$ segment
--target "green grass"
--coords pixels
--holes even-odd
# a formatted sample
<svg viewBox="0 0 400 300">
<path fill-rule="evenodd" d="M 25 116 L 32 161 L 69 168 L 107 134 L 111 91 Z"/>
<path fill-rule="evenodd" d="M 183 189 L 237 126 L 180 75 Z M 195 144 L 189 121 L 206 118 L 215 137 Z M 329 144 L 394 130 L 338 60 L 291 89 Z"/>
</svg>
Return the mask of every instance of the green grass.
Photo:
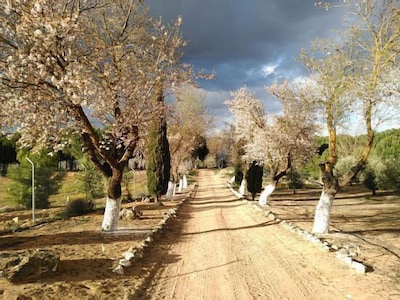
<svg viewBox="0 0 400 300">
<path fill-rule="evenodd" d="M 50 202 L 52 207 L 59 206 L 66 206 L 67 202 L 79 199 L 85 199 L 85 192 L 79 189 L 78 187 L 81 186 L 80 181 L 84 179 L 83 173 L 77 172 L 65 172 L 58 193 L 50 196 Z"/>
<path fill-rule="evenodd" d="M 12 180 L 6 177 L 0 177 L 0 207 L 12 207 L 16 206 L 16 204 L 9 196 L 7 191 L 12 182 Z"/>
<path fill-rule="evenodd" d="M 128 198 L 128 193 L 133 199 L 140 198 L 141 198 L 148 195 L 146 170 L 135 170 L 134 172 L 130 171 L 129 172 L 125 172 L 124 177 L 122 184 L 122 198 L 123 200 Z"/>
<path fill-rule="evenodd" d="M 50 196 L 50 207 L 65 207 L 69 201 L 81 199 L 86 199 L 86 195 L 84 191 L 81 190 L 77 187 L 82 186 L 81 181 L 84 180 L 84 174 L 80 172 L 65 172 L 59 189 L 58 193 Z M 130 194 L 133 199 L 139 199 L 148 195 L 146 171 L 144 170 L 135 170 L 134 172 L 130 171 L 125 172 L 124 178 L 122 182 L 122 199 L 124 200 L 128 199 L 128 194 Z M 5 177 L 0 177 L 0 209 L 5 207 L 10 208 L 14 208 L 18 206 L 10 197 L 7 192 L 8 187 L 12 184 L 12 180 Z M 188 177 L 188 183 L 193 183 L 194 180 L 193 175 Z M 104 180 L 105 194 L 106 196 L 107 183 L 105 179 Z"/>
</svg>

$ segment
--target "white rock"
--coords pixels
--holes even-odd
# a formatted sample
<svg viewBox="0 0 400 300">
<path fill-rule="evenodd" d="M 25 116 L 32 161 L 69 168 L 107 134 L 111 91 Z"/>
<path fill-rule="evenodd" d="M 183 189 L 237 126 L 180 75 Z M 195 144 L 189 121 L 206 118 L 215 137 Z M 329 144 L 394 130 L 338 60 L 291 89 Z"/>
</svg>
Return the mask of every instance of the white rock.
<svg viewBox="0 0 400 300">
<path fill-rule="evenodd" d="M 336 252 L 336 258 L 340 259 L 344 261 L 344 259 L 348 256 L 344 253 L 340 252 Z"/>
<path fill-rule="evenodd" d="M 331 244 L 333 245 L 331 246 L 333 250 L 338 250 L 339 248 L 339 246 L 335 244 Z"/>
<path fill-rule="evenodd" d="M 123 275 L 124 273 L 124 271 L 123 266 L 119 265 L 114 269 L 112 270 L 113 272 Z"/>
<path fill-rule="evenodd" d="M 358 255 L 358 253 L 356 252 L 349 252 L 349 256 L 352 257 L 357 257 Z"/>
<path fill-rule="evenodd" d="M 123 253 L 123 255 L 124 259 L 129 260 L 130 260 L 135 257 L 135 255 L 133 251 L 127 251 Z"/>
<path fill-rule="evenodd" d="M 321 244 L 321 241 L 316 237 L 312 237 L 311 240 L 312 243 L 315 244 Z"/>
<path fill-rule="evenodd" d="M 355 269 L 358 274 L 365 274 L 366 272 L 366 266 L 363 264 L 353 260 L 351 266 Z"/>
<path fill-rule="evenodd" d="M 323 251 L 326 252 L 330 252 L 330 247 L 326 245 L 323 245 L 322 248 Z"/>
<path fill-rule="evenodd" d="M 346 256 L 344 259 L 344 262 L 350 266 L 352 266 L 353 260 L 352 261 L 351 257 Z"/>
<path fill-rule="evenodd" d="M 119 261 L 119 265 L 124 267 L 128 267 L 131 266 L 131 261 L 126 259 L 120 259 Z"/>
</svg>

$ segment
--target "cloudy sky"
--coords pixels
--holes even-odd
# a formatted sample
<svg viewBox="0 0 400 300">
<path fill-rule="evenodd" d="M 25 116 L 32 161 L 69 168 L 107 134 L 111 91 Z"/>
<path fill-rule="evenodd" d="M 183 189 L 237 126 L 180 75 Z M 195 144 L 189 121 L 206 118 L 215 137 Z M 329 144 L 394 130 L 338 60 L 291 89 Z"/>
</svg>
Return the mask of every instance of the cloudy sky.
<svg viewBox="0 0 400 300">
<path fill-rule="evenodd" d="M 176 19 L 179 15 L 183 17 L 183 23 L 182 30 L 184 38 L 190 42 L 184 50 L 184 61 L 191 64 L 197 69 L 203 69 L 207 71 L 215 71 L 215 80 L 200 82 L 201 86 L 206 92 L 206 101 L 209 112 L 217 118 L 217 127 L 225 121 L 231 121 L 231 115 L 223 101 L 230 99 L 230 93 L 245 85 L 250 90 L 255 92 L 258 99 L 262 100 L 267 110 L 271 112 L 279 111 L 279 104 L 266 92 L 265 87 L 276 81 L 294 78 L 303 74 L 300 66 L 295 60 L 301 49 L 309 47 L 311 40 L 328 36 L 334 34 L 333 29 L 339 28 L 342 22 L 343 12 L 339 9 L 332 9 L 328 11 L 314 6 L 315 0 L 159 0 L 148 0 L 144 2 L 150 7 L 150 15 L 161 16 L 166 23 Z"/>
</svg>

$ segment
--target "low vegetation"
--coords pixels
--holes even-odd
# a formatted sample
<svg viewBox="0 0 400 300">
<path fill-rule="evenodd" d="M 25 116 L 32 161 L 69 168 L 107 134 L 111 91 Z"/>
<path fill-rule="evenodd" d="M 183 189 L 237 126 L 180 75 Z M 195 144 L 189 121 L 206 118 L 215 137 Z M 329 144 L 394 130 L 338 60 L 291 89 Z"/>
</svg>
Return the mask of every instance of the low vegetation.
<svg viewBox="0 0 400 300">
<path fill-rule="evenodd" d="M 95 209 L 104 209 L 104 184 L 102 196 L 93 198 L 90 193 L 85 188 L 85 175 L 84 171 L 80 171 L 68 172 L 62 171 L 57 173 L 57 176 L 61 178 L 57 192 L 49 196 L 49 203 L 48 208 L 59 208 L 58 212 L 60 216 L 65 217 L 75 216 L 85 214 Z M 133 175 L 132 171 L 126 171 L 123 181 L 122 196 L 122 202 L 131 201 L 138 198 L 140 199 L 147 195 L 147 183 L 145 171 L 141 170 L 135 170 Z M 10 187 L 13 183 L 13 180 L 7 177 L 0 177 L 0 212 L 16 210 L 23 210 L 27 208 L 19 204 L 17 200 L 10 193 Z M 44 215 L 38 215 L 39 218 Z"/>
</svg>

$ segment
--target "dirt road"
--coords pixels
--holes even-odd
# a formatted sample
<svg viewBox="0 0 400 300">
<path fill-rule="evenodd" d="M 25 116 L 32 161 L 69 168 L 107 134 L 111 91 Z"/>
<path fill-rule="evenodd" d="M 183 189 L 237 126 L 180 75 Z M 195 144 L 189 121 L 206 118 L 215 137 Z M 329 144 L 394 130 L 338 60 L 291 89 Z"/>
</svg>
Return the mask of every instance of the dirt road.
<svg viewBox="0 0 400 300">
<path fill-rule="evenodd" d="M 55 300 L 64 299 L 95 300 L 130 300 L 147 299 L 206 300 L 225 299 L 229 300 L 268 299 L 276 300 L 287 299 L 349 300 L 353 299 L 394 300 L 400 299 L 399 254 L 397 213 L 399 208 L 395 199 L 385 201 L 377 207 L 381 200 L 354 205 L 354 195 L 346 204 L 342 198 L 334 211 L 335 228 L 345 226 L 349 232 L 365 231 L 365 236 L 336 232 L 325 237 L 330 240 L 345 240 L 360 246 L 360 259 L 370 265 L 370 270 L 363 276 L 335 257 L 335 252 L 328 253 L 281 225 L 267 218 L 263 212 L 255 209 L 252 203 L 237 199 L 226 186 L 224 177 L 214 170 L 199 170 L 197 178 L 198 188 L 195 196 L 181 203 L 190 190 L 177 194 L 174 201 L 165 201 L 139 218 L 119 221 L 121 230 L 114 235 L 102 233 L 99 229 L 102 218 L 102 211 L 96 211 L 88 215 L 42 223 L 24 230 L 12 232 L 3 231 L 0 238 L 0 253 L 19 250 L 38 249 L 48 249 L 60 254 L 61 261 L 57 272 L 45 274 L 35 280 L 13 284 L 0 275 L 0 299 Z M 316 200 L 309 199 L 308 193 L 299 201 L 293 201 L 293 194 L 271 202 L 268 208 L 281 218 L 308 228 L 312 219 L 304 217 L 312 212 Z M 143 258 L 135 260 L 126 270 L 123 276 L 112 271 L 126 249 L 139 249 L 148 233 L 153 231 L 165 217 L 165 212 L 180 205 L 177 216 L 169 220 L 166 227 L 154 235 L 155 240 L 145 249 Z M 26 211 L 17 211 L 0 214 L 0 225 L 5 224 Z M 125 203 L 126 208 L 135 204 Z"/>
<path fill-rule="evenodd" d="M 214 170 L 200 170 L 198 176 L 198 189 L 195 197 L 184 204 L 178 217 L 162 240 L 156 243 L 150 255 L 146 260 L 152 260 L 153 266 L 147 270 L 150 274 L 140 292 L 135 298 L 144 299 L 334 299 L 391 299 L 389 291 L 382 291 L 382 287 L 367 275 L 358 275 L 329 253 L 323 251 L 272 221 L 268 221 L 264 215 L 242 200 L 235 198 L 226 186 L 223 178 L 216 176 Z"/>
</svg>

